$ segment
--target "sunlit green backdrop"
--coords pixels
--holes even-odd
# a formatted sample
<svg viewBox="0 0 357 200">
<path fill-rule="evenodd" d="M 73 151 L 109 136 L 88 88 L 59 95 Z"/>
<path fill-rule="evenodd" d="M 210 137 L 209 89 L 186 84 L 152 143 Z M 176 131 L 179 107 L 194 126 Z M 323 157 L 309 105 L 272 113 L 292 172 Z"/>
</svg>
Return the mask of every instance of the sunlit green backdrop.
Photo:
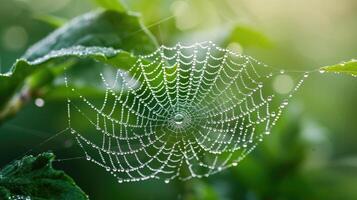
<svg viewBox="0 0 357 200">
<path fill-rule="evenodd" d="M 357 199 L 357 78 L 345 75 L 323 74 L 313 73 L 291 103 L 287 112 L 268 138 L 249 156 L 238 166 L 207 178 L 169 184 L 154 180 L 140 183 L 118 184 L 114 178 L 101 169 L 82 159 L 55 162 L 56 168 L 65 170 L 92 199 L 245 199 L 249 200 L 272 199 Z M 357 1 L 353 0 L 220 0 L 215 1 L 211 0 L 127 0 L 123 2 L 129 10 L 140 12 L 143 21 L 157 37 L 160 44 L 172 45 L 178 42 L 187 43 L 211 40 L 252 56 L 274 67 L 295 70 L 309 70 L 357 57 Z M 81 14 L 99 8 L 93 0 L 0 0 L 0 70 L 5 73 L 14 62 L 29 46 L 48 34 L 59 24 Z M 0 167 L 32 149 L 33 155 L 50 149 L 56 154 L 58 159 L 74 158 L 83 155 L 71 136 L 62 134 L 39 146 L 39 144 L 66 127 L 65 101 L 49 101 L 45 100 L 43 107 L 38 107 L 32 102 L 13 118 L 2 125 L 0 129 Z"/>
</svg>

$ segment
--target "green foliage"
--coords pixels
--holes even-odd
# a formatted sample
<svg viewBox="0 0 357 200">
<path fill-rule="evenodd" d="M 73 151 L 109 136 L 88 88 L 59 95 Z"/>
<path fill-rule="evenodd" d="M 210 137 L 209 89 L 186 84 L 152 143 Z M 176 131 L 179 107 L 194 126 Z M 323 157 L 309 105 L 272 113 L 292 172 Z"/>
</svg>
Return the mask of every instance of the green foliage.
<svg viewBox="0 0 357 200">
<path fill-rule="evenodd" d="M 0 199 L 11 199 L 11 197 L 29 197 L 32 199 L 75 199 L 79 200 L 84 199 L 88 199 L 87 195 L 79 188 L 71 178 L 62 171 L 55 170 L 52 166 L 55 156 L 51 153 L 43 153 L 35 157 L 31 156 L 27 156 L 6 166 L 0 171 Z"/>
<path fill-rule="evenodd" d="M 24 57 L 26 59 L 30 61 L 37 59 L 46 55 L 52 51 L 79 45 L 86 46 L 109 47 L 128 51 L 141 54 L 150 52 L 156 48 L 153 37 L 150 34 L 140 22 L 138 17 L 134 15 L 115 11 L 108 10 L 106 11 L 101 11 L 91 12 L 75 18 L 59 29 L 58 29 L 42 40 L 28 49 Z"/>
<path fill-rule="evenodd" d="M 136 60 L 135 54 L 144 54 L 153 51 L 156 47 L 156 42 L 147 30 L 141 24 L 137 16 L 121 12 L 113 11 L 97 11 L 75 18 L 46 37 L 42 40 L 31 47 L 22 58 L 18 59 L 13 66 L 10 72 L 0 76 L 0 107 L 4 107 L 0 112 L 0 120 L 5 119 L 11 114 L 15 114 L 21 106 L 26 98 L 24 98 L 24 87 L 30 99 L 35 94 L 37 90 L 45 86 L 51 85 L 52 81 L 62 74 L 65 68 L 74 67 L 84 60 L 92 59 L 98 62 L 105 63 L 125 69 L 133 65 Z M 7 166 L 1 171 L 0 188 L 0 194 L 2 198 L 8 198 L 15 195 L 29 196 L 36 199 L 87 199 L 86 195 L 79 189 L 69 177 L 62 172 L 53 170 L 51 163 L 54 158 L 54 154 L 46 153 L 35 157 L 26 157 L 19 161 L 15 161 L 12 165 Z M 62 96 L 65 92 L 64 86 L 57 86 L 55 90 L 50 90 L 49 98 L 55 99 Z M 78 88 L 86 94 L 97 95 L 101 92 L 91 88 Z"/>
<path fill-rule="evenodd" d="M 352 59 L 352 60 L 345 62 L 340 63 L 335 65 L 327 66 L 321 68 L 322 72 L 324 71 L 329 72 L 343 73 L 352 75 L 357 76 L 357 61 L 356 59 Z"/>
<path fill-rule="evenodd" d="M 156 47 L 156 43 L 151 35 L 140 22 L 137 16 L 125 13 L 114 11 L 97 11 L 79 16 L 55 31 L 28 49 L 24 56 L 16 61 L 10 72 L 4 75 L 0 76 L 0 108 L 7 106 L 4 110 L 0 112 L 0 120 L 12 114 L 17 112 L 19 105 L 21 105 L 21 99 L 16 98 L 16 96 L 24 96 L 24 94 L 16 94 L 17 90 L 23 87 L 24 81 L 39 70 L 47 70 L 52 67 L 68 61 L 68 57 L 81 58 L 90 58 L 98 61 L 107 62 L 123 68 L 130 66 L 136 59 L 131 54 L 144 54 L 153 51 Z M 51 83 L 54 78 L 51 73 L 46 73 L 51 75 L 51 77 L 45 76 L 37 76 L 47 81 L 39 80 L 34 81 L 44 83 L 34 88 L 29 88 L 26 92 L 26 98 L 30 98 L 38 87 Z M 15 99 L 8 101 L 15 96 Z"/>
<path fill-rule="evenodd" d="M 178 185 L 167 184 L 163 185 L 155 181 L 138 184 L 117 186 L 110 177 L 100 174 L 100 170 L 90 168 L 86 162 L 70 165 L 79 180 L 84 182 L 87 188 L 92 187 L 94 199 L 143 199 L 142 194 L 136 191 L 146 191 L 145 199 L 171 199 L 175 198 L 190 199 L 341 199 L 356 199 L 355 187 L 356 183 L 355 163 L 349 162 L 343 166 L 337 161 L 347 154 L 355 152 L 355 135 L 356 126 L 353 122 L 356 111 L 348 104 L 355 102 L 355 81 L 350 79 L 334 79 L 334 84 L 321 84 L 321 80 L 316 76 L 315 88 L 311 85 L 304 88 L 303 102 L 304 108 L 291 104 L 292 109 L 304 110 L 304 116 L 316 116 L 321 124 L 331 135 L 319 134 L 317 129 L 296 130 L 296 126 L 304 119 L 294 119 L 289 126 L 285 121 L 279 123 L 287 126 L 281 130 L 275 130 L 273 135 L 250 156 L 245 159 L 239 166 L 228 171 L 228 176 L 224 177 L 224 172 L 208 179 L 193 180 L 192 182 L 179 182 L 188 189 L 175 194 Z M 44 96 L 49 100 L 63 99 L 66 88 L 62 85 L 55 85 L 51 83 L 63 73 L 63 68 L 78 67 L 85 60 L 106 63 L 123 68 L 136 60 L 135 55 L 149 52 L 157 47 L 151 36 L 140 24 L 138 17 L 124 13 L 124 9 L 119 0 L 95 0 L 101 7 L 117 11 L 100 11 L 80 17 L 59 29 L 34 49 L 28 51 L 25 56 L 17 61 L 7 76 L 0 76 L 0 123 L 8 113 L 9 105 L 15 106 L 17 101 L 21 105 L 28 94 L 30 99 L 38 95 Z M 335 31 L 333 36 L 325 29 L 326 34 L 322 35 L 320 27 L 315 35 L 319 36 L 316 43 L 311 43 L 311 37 L 302 37 L 298 42 L 296 37 L 292 40 L 294 35 L 304 36 L 308 33 L 312 34 L 316 23 L 303 32 L 291 22 L 288 27 L 282 23 L 282 18 L 289 20 L 289 13 L 282 12 L 283 16 L 272 18 L 268 16 L 266 24 L 274 24 L 274 31 L 278 27 L 281 34 L 278 39 L 284 47 L 272 55 L 270 50 L 252 56 L 272 58 L 270 60 L 262 59 L 276 66 L 281 65 L 281 60 L 286 59 L 284 66 L 310 66 L 309 56 L 313 56 L 317 59 L 346 56 L 355 51 L 346 50 L 348 46 L 357 46 L 345 36 L 354 34 L 350 20 L 342 20 L 349 26 L 339 23 L 330 24 L 334 30 L 343 30 L 340 35 Z M 25 10 L 25 4 L 15 7 L 20 2 L 16 1 L 0 0 L 1 34 L 9 25 L 22 25 L 33 39 L 28 42 L 32 43 L 46 33 L 46 27 L 34 26 L 18 12 Z M 41 129 L 53 130 L 62 118 L 60 110 L 63 109 L 63 102 L 56 104 L 57 110 L 51 110 L 51 102 L 46 103 L 46 111 L 30 107 L 24 110 L 14 122 L 26 125 L 40 124 Z M 238 42 L 243 48 L 256 47 L 268 47 L 272 44 L 262 33 L 247 26 L 238 26 L 224 42 Z M 134 9 L 145 13 L 145 21 L 152 23 L 172 13 L 171 1 L 125 1 Z M 9 130 L 4 126 L 0 127 L 1 147 L 6 150 L 3 155 L 15 156 L 20 144 L 25 148 L 30 148 L 32 144 L 24 134 Z M 170 23 L 160 23 L 158 35 L 167 35 L 163 43 L 175 43 L 179 35 L 172 19 L 170 26 L 164 27 Z M 345 63 L 324 67 L 324 71 L 356 75 L 356 60 Z M 103 91 L 87 86 L 75 86 L 78 91 L 86 96 L 103 96 Z M 328 149 L 321 149 L 323 145 L 300 140 L 307 134 L 314 136 L 312 139 L 328 137 Z M 317 43 L 327 36 L 329 43 L 335 47 L 325 51 L 317 51 Z M 36 18 L 58 27 L 64 23 L 62 19 L 41 16 Z M 2 62 L 9 63 L 19 55 L 9 54 L 0 44 Z M 196 13 L 209 21 L 214 14 L 209 9 L 209 1 L 198 5 L 207 11 L 208 17 L 198 10 Z M 59 16 L 68 16 L 79 11 L 76 6 L 66 6 L 65 12 L 57 11 Z M 15 193 L 0 184 L 0 199 L 6 198 Z M 335 96 L 344 95 L 344 101 L 337 106 Z M 296 42 L 304 47 L 299 50 L 292 48 Z M 330 112 L 342 113 L 347 118 L 337 117 Z M 93 62 L 79 70 L 89 71 Z M 38 92 L 44 85 L 47 89 L 45 95 Z M 343 45 L 336 45 L 336 38 L 342 38 Z M 213 8 L 225 5 L 225 1 L 219 1 Z M 338 87 L 353 89 L 347 94 Z M 283 35 L 290 29 L 294 34 L 288 33 L 290 40 Z M 334 155 L 332 159 L 324 160 L 324 155 L 330 155 Z M 264 13 L 260 13 L 260 22 L 264 22 Z M 236 8 L 242 9 L 245 5 L 237 4 Z M 67 195 L 65 199 L 79 199 Z M 302 20 L 308 26 L 309 20 Z M 244 17 L 244 11 L 238 13 Z M 316 87 L 319 94 L 316 99 Z M 87 174 L 96 174 L 89 178 Z M 22 185 L 10 185 L 17 188 Z M 54 200 L 60 197 L 53 195 Z M 222 14 L 230 14 L 224 10 Z M 31 93 L 23 93 L 29 89 Z M 297 13 L 292 13 L 295 19 Z M 132 7 L 136 3 L 138 8 Z M 338 22 L 339 18 L 332 18 Z M 25 24 L 34 28 L 27 28 Z M 37 188 L 32 185 L 32 190 Z M 13 16 L 14 20 L 8 20 Z M 139 40 L 141 36 L 145 40 Z M 85 76 L 81 72 L 80 77 Z M 354 17 L 353 11 L 350 16 Z M 322 104 L 319 98 L 323 99 Z"/>
</svg>

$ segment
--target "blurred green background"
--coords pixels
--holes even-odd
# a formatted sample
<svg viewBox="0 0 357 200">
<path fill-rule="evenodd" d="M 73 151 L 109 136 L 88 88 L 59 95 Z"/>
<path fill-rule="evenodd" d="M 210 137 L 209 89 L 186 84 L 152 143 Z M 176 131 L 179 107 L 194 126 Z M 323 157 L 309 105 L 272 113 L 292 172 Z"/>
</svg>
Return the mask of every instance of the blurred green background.
<svg viewBox="0 0 357 200">
<path fill-rule="evenodd" d="M 108 173 L 83 159 L 77 159 L 55 162 L 55 167 L 66 171 L 92 199 L 244 199 L 248 200 L 275 199 L 357 199 L 357 79 L 349 76 L 313 73 L 293 100 L 284 116 L 273 130 L 272 134 L 236 167 L 206 178 L 168 184 L 155 180 L 136 183 L 120 184 Z M 252 56 L 274 67 L 295 70 L 309 70 L 357 57 L 357 1 L 353 0 L 224 0 L 175 0 L 127 0 L 123 2 L 129 10 L 140 12 L 144 22 L 158 39 L 159 44 L 171 45 L 180 42 L 186 43 L 211 40 Z M 7 72 L 14 61 L 22 55 L 28 47 L 54 30 L 55 26 L 45 21 L 50 16 L 56 16 L 56 21 L 65 21 L 84 13 L 98 8 L 95 2 L 88 0 L 0 0 L 0 72 Z M 0 126 L 0 167 L 24 154 L 30 149 L 33 154 L 49 150 L 53 151 L 59 160 L 83 156 L 82 152 L 68 134 L 62 134 L 41 145 L 41 143 L 66 127 L 65 101 L 49 101 L 45 99 L 44 106 L 40 107 L 31 102 L 12 119 Z"/>
</svg>

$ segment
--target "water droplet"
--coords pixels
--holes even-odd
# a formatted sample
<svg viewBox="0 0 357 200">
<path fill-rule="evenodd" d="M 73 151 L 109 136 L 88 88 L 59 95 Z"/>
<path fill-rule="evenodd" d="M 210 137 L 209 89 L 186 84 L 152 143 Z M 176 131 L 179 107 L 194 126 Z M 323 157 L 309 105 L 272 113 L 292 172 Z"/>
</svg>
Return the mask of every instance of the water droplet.
<svg viewBox="0 0 357 200">
<path fill-rule="evenodd" d="M 178 125 L 182 124 L 184 120 L 184 116 L 182 114 L 178 113 L 174 116 L 174 120 L 177 125 Z"/>
<path fill-rule="evenodd" d="M 164 182 L 167 184 L 170 182 L 169 178 L 168 180 L 167 178 Z"/>
<path fill-rule="evenodd" d="M 323 69 L 321 69 L 320 68 L 319 73 L 322 73 L 320 74 L 327 72 Z"/>
<path fill-rule="evenodd" d="M 45 101 L 41 98 L 36 98 L 35 101 L 35 105 L 38 107 L 43 107 L 45 103 Z"/>
<path fill-rule="evenodd" d="M 289 104 L 288 100 L 284 100 L 282 103 L 282 105 L 286 106 L 287 105 Z"/>
<path fill-rule="evenodd" d="M 271 101 L 272 100 L 272 96 L 268 96 L 267 99 L 267 101 Z"/>
</svg>

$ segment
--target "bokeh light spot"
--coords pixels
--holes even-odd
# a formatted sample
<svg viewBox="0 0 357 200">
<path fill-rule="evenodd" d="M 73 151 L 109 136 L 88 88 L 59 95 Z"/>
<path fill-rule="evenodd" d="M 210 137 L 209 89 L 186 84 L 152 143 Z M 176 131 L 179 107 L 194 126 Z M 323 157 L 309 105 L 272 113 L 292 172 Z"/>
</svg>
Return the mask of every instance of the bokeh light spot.
<svg viewBox="0 0 357 200">
<path fill-rule="evenodd" d="M 177 0 L 172 3 L 170 8 L 172 12 L 175 17 L 176 21 L 176 27 L 181 30 L 184 30 L 191 29 L 197 26 L 198 24 L 198 17 L 196 13 L 192 7 L 188 2 L 180 0 Z"/>
<path fill-rule="evenodd" d="M 23 27 L 19 26 L 12 26 L 4 30 L 2 37 L 2 42 L 4 47 L 9 50 L 15 51 L 23 49 L 26 45 L 28 41 L 28 36 L 27 32 Z"/>
<path fill-rule="evenodd" d="M 274 80 L 273 81 L 273 87 L 276 92 L 282 94 L 286 94 L 290 92 L 293 88 L 294 84 L 294 82 L 290 76 L 285 74 L 280 75 L 276 76 Z"/>
</svg>

